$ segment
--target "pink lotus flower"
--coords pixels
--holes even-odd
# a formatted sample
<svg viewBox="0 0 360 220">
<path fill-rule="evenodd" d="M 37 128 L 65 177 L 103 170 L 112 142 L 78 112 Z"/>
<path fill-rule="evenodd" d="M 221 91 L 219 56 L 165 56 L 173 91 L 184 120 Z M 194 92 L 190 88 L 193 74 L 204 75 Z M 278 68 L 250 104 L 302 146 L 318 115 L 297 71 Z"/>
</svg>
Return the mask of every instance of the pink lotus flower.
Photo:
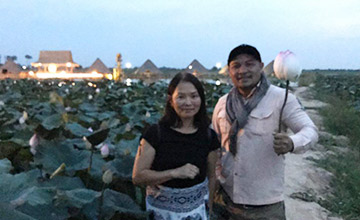
<svg viewBox="0 0 360 220">
<path fill-rule="evenodd" d="M 297 58 L 295 54 L 288 50 L 284 52 L 280 52 L 277 56 L 274 61 L 274 65 L 273 66 L 275 75 L 278 79 L 285 80 L 295 81 L 300 74 L 301 74 L 302 70 L 300 66 L 299 60 Z"/>
<path fill-rule="evenodd" d="M 109 149 L 108 144 L 104 144 L 101 148 L 100 150 L 101 152 L 102 157 L 104 158 L 108 157 L 109 153 Z"/>
</svg>

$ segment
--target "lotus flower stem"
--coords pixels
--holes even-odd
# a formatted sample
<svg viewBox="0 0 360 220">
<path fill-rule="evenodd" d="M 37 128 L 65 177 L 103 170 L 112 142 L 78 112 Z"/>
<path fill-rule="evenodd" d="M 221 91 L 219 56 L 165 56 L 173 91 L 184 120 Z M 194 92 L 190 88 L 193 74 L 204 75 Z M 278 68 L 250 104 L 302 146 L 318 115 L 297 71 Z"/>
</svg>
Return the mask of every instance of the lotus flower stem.
<svg viewBox="0 0 360 220">
<path fill-rule="evenodd" d="M 92 146 L 91 153 L 89 162 L 89 166 L 87 170 L 88 174 L 90 172 L 92 164 L 92 156 L 93 158 L 94 150 Z"/>
<path fill-rule="evenodd" d="M 90 179 L 90 172 L 92 164 L 92 159 L 94 152 L 94 148 L 95 147 L 91 146 L 91 152 L 89 162 L 89 167 L 87 169 L 87 175 L 88 173 L 87 177 L 86 188 L 88 187 Z"/>
<path fill-rule="evenodd" d="M 99 211 L 98 218 L 101 219 L 102 219 L 102 209 L 104 197 L 104 192 L 107 184 L 105 183 L 103 183 L 103 184 L 100 197 L 99 206 Z"/>
<path fill-rule="evenodd" d="M 278 129 L 278 133 L 282 132 L 281 131 L 282 117 L 282 115 L 283 111 L 287 101 L 288 94 L 289 84 L 289 80 L 286 80 L 286 89 L 284 102 L 281 109 L 280 113 L 279 122 Z"/>
</svg>

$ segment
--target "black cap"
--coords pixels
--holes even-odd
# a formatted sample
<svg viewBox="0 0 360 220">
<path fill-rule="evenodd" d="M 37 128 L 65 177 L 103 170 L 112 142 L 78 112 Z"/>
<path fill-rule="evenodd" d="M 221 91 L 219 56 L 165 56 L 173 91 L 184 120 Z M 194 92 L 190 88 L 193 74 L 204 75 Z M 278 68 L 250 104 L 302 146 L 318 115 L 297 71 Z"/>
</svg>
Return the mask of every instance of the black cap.
<svg viewBox="0 0 360 220">
<path fill-rule="evenodd" d="M 230 53 L 228 59 L 228 65 L 229 65 L 231 61 L 235 60 L 237 56 L 241 54 L 245 54 L 253 56 L 254 58 L 260 62 L 262 62 L 261 59 L 260 53 L 259 52 L 255 47 L 245 44 L 241 44 L 241 45 L 233 49 Z"/>
</svg>

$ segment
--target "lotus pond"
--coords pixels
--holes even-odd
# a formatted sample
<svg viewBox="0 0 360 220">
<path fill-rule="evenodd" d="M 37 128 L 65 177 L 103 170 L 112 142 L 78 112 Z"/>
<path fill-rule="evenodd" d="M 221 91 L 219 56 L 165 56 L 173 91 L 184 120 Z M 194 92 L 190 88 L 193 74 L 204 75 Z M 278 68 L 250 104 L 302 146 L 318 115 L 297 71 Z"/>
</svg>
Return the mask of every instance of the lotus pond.
<svg viewBox="0 0 360 220">
<path fill-rule="evenodd" d="M 112 81 L 63 81 L 59 80 L 43 81 L 25 79 L 23 80 L 0 80 L 0 219 L 12 220 L 35 219 L 146 219 L 148 213 L 143 211 L 144 189 L 132 185 L 131 180 L 132 167 L 140 136 L 146 127 L 158 121 L 162 114 L 166 97 L 167 82 L 145 84 L 140 81 L 132 84 L 116 83 Z M 220 96 L 229 91 L 231 85 L 212 82 L 203 82 L 206 92 L 206 98 L 209 115 Z M 107 153 L 101 151 L 106 144 Z M 105 172 L 112 175 L 104 177 Z"/>
</svg>

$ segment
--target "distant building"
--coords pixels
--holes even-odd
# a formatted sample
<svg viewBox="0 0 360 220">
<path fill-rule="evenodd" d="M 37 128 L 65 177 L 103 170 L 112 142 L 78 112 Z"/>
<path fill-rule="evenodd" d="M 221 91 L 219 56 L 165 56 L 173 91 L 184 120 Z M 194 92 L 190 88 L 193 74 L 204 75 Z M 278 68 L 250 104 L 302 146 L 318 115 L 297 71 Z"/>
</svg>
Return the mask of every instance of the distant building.
<svg viewBox="0 0 360 220">
<path fill-rule="evenodd" d="M 273 63 L 274 65 L 274 60 L 272 60 L 269 64 L 264 67 L 263 70 L 266 76 L 269 76 L 274 74 Z"/>
<path fill-rule="evenodd" d="M 187 67 L 185 70 L 185 72 L 187 72 L 191 73 L 196 76 L 205 75 L 209 74 L 209 72 L 198 60 L 194 59 Z"/>
<path fill-rule="evenodd" d="M 148 77 L 158 77 L 163 74 L 149 58 L 148 60 L 146 60 L 144 64 L 133 73 L 136 75 Z"/>
<path fill-rule="evenodd" d="M 218 73 L 224 75 L 224 76 L 228 76 L 229 74 L 228 69 L 228 65 L 226 65 L 220 69 Z"/>
<path fill-rule="evenodd" d="M 99 58 L 97 58 L 92 65 L 88 68 L 86 72 L 90 73 L 94 72 L 106 74 L 110 74 L 111 72 L 109 68 L 107 67 L 106 66 Z"/>
<path fill-rule="evenodd" d="M 64 72 L 69 73 L 73 73 L 75 67 L 79 67 L 79 64 L 75 63 L 73 60 L 71 51 L 40 51 L 39 58 L 40 59 L 36 62 L 30 64 L 34 67 L 37 68 L 37 72 L 42 72 L 57 73 Z"/>
<path fill-rule="evenodd" d="M 22 70 L 20 66 L 13 61 L 13 60 L 10 59 L 6 61 L 5 64 L 0 67 L 0 70 L 1 74 L 19 74 Z"/>
</svg>

